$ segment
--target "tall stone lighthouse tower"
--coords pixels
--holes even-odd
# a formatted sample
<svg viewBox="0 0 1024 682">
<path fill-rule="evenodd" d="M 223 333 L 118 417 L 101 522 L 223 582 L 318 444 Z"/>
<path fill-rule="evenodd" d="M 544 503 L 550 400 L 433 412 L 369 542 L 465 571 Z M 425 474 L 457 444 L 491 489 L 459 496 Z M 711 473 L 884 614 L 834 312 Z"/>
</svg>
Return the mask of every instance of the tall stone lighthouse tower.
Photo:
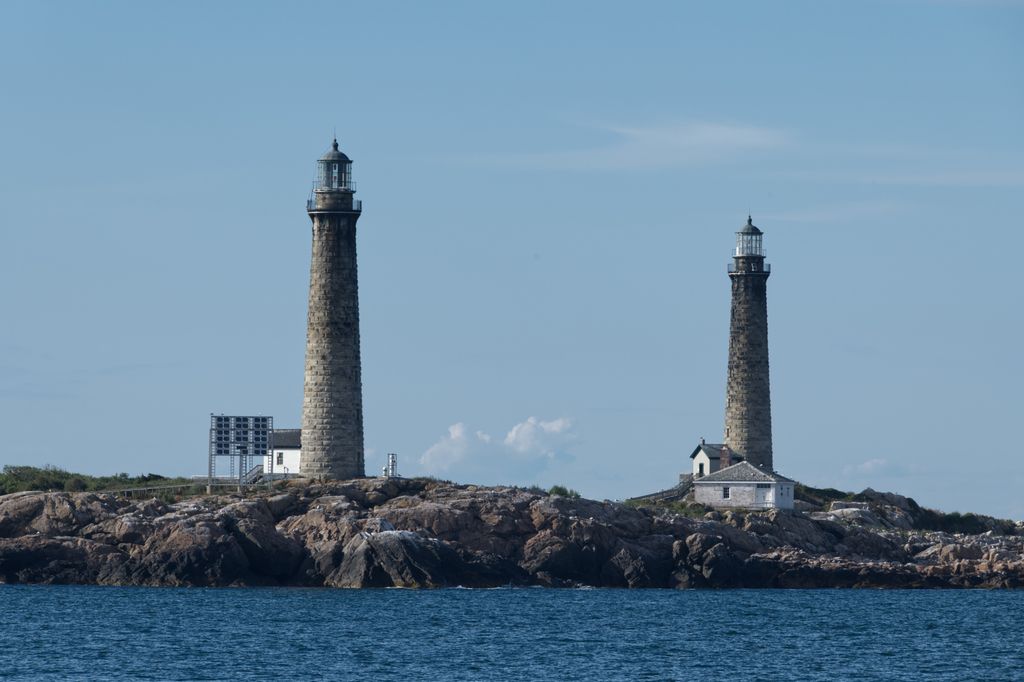
<svg viewBox="0 0 1024 682">
<path fill-rule="evenodd" d="M 732 296 L 724 443 L 731 450 L 743 456 L 749 463 L 773 471 L 769 371 L 766 285 L 771 266 L 765 262 L 762 231 L 756 227 L 749 216 L 747 223 L 737 234 L 734 262 L 728 267 L 732 288 Z"/>
<path fill-rule="evenodd" d="M 364 476 L 363 424 L 356 241 L 356 223 L 361 214 L 361 201 L 354 199 L 355 187 L 351 170 L 352 162 L 339 148 L 336 138 L 331 147 L 317 162 L 317 174 L 307 208 L 312 224 L 312 243 L 301 445 L 300 474 L 319 479 L 344 479 Z"/>
</svg>

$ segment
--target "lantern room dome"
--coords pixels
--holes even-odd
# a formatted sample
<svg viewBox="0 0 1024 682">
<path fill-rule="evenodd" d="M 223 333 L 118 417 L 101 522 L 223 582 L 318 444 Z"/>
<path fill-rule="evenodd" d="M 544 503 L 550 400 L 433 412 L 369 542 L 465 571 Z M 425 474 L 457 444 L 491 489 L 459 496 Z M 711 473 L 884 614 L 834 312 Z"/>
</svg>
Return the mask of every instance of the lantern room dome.
<svg viewBox="0 0 1024 682">
<path fill-rule="evenodd" d="M 330 149 L 319 158 L 316 163 L 316 178 L 314 182 L 314 192 L 335 191 L 354 192 L 356 187 L 352 175 L 352 161 L 348 156 L 339 150 L 337 139 L 335 138 Z"/>
<path fill-rule="evenodd" d="M 734 253 L 734 258 L 743 258 L 752 257 L 762 259 L 764 258 L 763 240 L 763 232 L 753 224 L 749 214 L 746 225 L 741 230 L 736 233 L 736 249 Z"/>
<path fill-rule="evenodd" d="M 339 146 L 336 137 L 332 144 L 332 148 L 326 152 L 320 159 L 320 161 L 337 162 L 343 162 L 348 163 L 352 161 L 348 156 L 339 150 Z"/>
<path fill-rule="evenodd" d="M 753 225 L 751 216 L 748 215 L 748 220 L 746 224 L 738 233 L 739 234 L 759 235 L 763 234 L 761 230 L 754 225 Z"/>
</svg>

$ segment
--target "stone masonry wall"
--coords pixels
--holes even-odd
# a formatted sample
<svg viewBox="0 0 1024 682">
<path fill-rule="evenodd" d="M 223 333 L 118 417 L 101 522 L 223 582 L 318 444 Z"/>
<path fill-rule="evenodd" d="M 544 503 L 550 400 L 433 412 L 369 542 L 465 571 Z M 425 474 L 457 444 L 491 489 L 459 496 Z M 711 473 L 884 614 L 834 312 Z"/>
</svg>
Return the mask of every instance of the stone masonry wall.
<svg viewBox="0 0 1024 682">
<path fill-rule="evenodd" d="M 356 239 L 356 223 L 359 213 L 319 213 L 311 215 L 313 222 L 313 240 L 310 281 L 302 429 L 301 475 L 319 479 L 345 479 L 364 476 L 363 425 Z"/>
<path fill-rule="evenodd" d="M 695 485 L 695 501 L 699 503 L 714 507 L 727 507 L 750 508 L 755 506 L 756 495 L 755 490 L 755 484 L 729 484 L 730 494 L 729 499 L 723 499 L 722 495 L 724 484 L 709 484 Z"/>
<path fill-rule="evenodd" d="M 750 271 L 749 264 L 737 262 L 739 272 L 729 274 L 732 281 L 732 300 L 727 389 L 727 398 L 724 441 L 733 451 L 741 454 L 752 464 L 773 470 L 772 449 L 766 288 L 768 273 Z"/>
</svg>

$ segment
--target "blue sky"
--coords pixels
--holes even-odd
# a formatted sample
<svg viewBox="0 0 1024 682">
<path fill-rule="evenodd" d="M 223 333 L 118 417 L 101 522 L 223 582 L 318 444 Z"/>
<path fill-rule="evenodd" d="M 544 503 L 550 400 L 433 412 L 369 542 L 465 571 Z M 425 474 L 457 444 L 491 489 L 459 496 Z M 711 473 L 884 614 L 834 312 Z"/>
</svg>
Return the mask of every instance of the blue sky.
<svg viewBox="0 0 1024 682">
<path fill-rule="evenodd" d="M 50 464 L 92 473 L 201 473 L 209 413 L 270 413 L 281 427 L 299 425 L 310 237 L 304 205 L 316 160 L 336 132 L 354 167 L 364 208 L 359 237 L 367 465 L 372 474 L 395 451 L 402 471 L 483 483 L 566 484 L 592 497 L 618 499 L 672 485 L 698 437 L 722 437 L 729 297 L 725 265 L 748 210 L 767 237 L 775 463 L 781 472 L 813 485 L 902 491 L 929 506 L 1024 518 L 1024 460 L 1017 435 L 1022 404 L 1021 196 L 1024 191 L 1024 5 L 1011 1 L 806 2 L 494 3 L 5 3 L 0 10 L 0 320 L 0 418 L 6 445 L 0 464 Z"/>
</svg>

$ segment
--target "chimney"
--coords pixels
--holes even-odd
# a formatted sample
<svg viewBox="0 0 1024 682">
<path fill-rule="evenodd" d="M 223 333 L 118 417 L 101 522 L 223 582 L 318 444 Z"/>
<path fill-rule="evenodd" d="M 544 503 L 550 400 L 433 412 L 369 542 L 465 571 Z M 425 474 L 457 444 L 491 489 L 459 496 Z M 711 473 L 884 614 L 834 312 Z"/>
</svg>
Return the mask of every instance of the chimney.
<svg viewBox="0 0 1024 682">
<path fill-rule="evenodd" d="M 732 465 L 731 457 L 731 453 L 728 445 L 723 445 L 720 452 L 720 470 Z"/>
</svg>

